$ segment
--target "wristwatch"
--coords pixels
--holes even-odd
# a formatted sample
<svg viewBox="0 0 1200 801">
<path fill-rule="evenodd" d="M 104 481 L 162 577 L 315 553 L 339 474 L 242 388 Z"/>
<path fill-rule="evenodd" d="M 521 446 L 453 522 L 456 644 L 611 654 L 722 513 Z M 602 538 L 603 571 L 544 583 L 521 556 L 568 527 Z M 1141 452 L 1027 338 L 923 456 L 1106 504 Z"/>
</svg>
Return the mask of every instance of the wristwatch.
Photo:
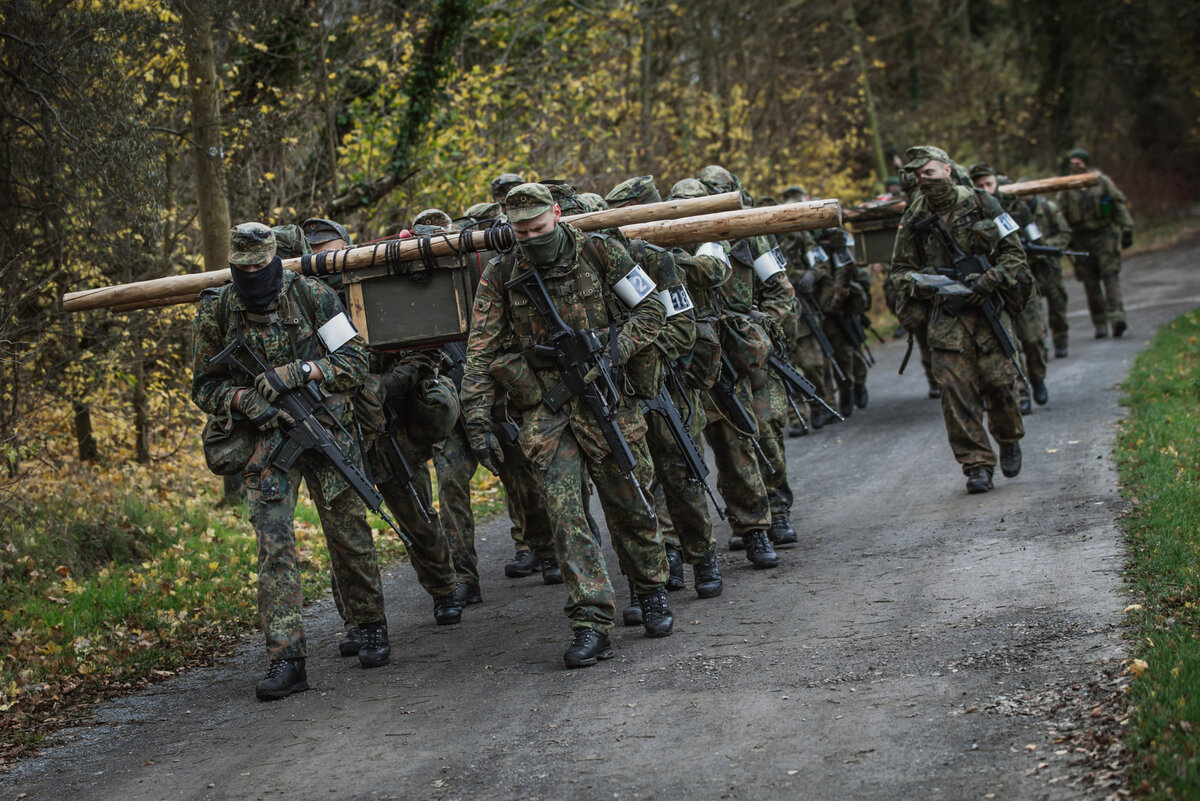
<svg viewBox="0 0 1200 801">
<path fill-rule="evenodd" d="M 301 371 L 306 382 L 310 379 L 312 371 L 312 366 L 311 362 L 306 361 L 301 364 Z"/>
</svg>

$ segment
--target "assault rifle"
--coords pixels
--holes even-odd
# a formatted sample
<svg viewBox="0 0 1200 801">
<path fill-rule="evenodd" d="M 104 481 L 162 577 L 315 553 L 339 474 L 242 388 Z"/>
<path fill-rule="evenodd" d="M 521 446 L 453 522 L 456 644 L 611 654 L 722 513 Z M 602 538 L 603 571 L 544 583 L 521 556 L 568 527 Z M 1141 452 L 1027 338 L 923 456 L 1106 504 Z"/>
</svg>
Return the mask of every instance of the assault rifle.
<svg viewBox="0 0 1200 801">
<path fill-rule="evenodd" d="M 550 332 L 552 345 L 535 345 L 535 352 L 543 356 L 555 358 L 561 381 L 572 395 L 582 399 L 598 424 L 621 473 L 633 484 L 648 513 L 653 516 L 654 512 L 635 474 L 636 462 L 616 420 L 620 397 L 608 362 L 604 357 L 604 347 L 594 331 L 587 329 L 575 330 L 568 325 L 559 314 L 537 269 L 531 268 L 505 283 L 505 288 L 519 291 L 526 296 Z M 585 380 L 589 373 L 596 373 L 596 378 Z"/>
<path fill-rule="evenodd" d="M 689 425 L 693 412 L 689 405 L 687 411 L 687 421 L 681 418 L 673 397 L 671 389 L 688 404 L 686 390 L 673 364 L 665 364 L 666 381 L 656 396 L 648 400 L 639 401 L 644 414 L 655 413 L 663 419 L 675 443 L 683 457 L 692 481 L 700 483 L 716 508 L 721 519 L 726 520 L 725 514 L 707 482 L 710 471 L 689 431 Z"/>
<path fill-rule="evenodd" d="M 936 212 L 910 226 L 918 234 L 925 233 L 931 235 L 944 251 L 950 263 L 949 268 L 942 268 L 939 273 L 965 286 L 969 275 L 982 275 L 992 267 L 986 255 L 967 255 L 954 239 L 944 219 Z M 1029 381 L 1021 367 L 1017 346 L 1003 324 L 998 310 L 990 296 L 984 296 L 977 308 L 986 320 L 998 342 L 1005 357 L 1012 361 L 1022 382 L 1029 388 Z M 944 297 L 942 305 L 949 314 L 954 315 L 962 308 L 964 295 Z"/>
<path fill-rule="evenodd" d="M 1039 245 L 1022 239 L 1022 244 L 1027 255 L 1033 256 L 1057 258 L 1062 256 L 1079 257 L 1089 257 L 1091 254 L 1085 251 L 1076 251 L 1053 247 L 1045 245 Z"/>
<path fill-rule="evenodd" d="M 855 350 L 856 354 L 869 366 L 875 366 L 875 361 L 867 343 L 867 337 L 861 317 L 858 313 L 847 312 L 838 310 L 831 313 L 835 323 L 842 334 Z"/>
<path fill-rule="evenodd" d="M 714 385 L 709 391 L 712 398 L 741 438 L 750 440 L 761 461 L 770 471 L 770 476 L 775 473 L 756 438 L 758 431 L 757 423 L 754 417 L 746 408 L 736 393 L 735 387 L 738 378 L 736 370 L 726 354 L 722 352 L 721 357 L 722 363 L 721 370 Z"/>
<path fill-rule="evenodd" d="M 797 403 L 797 398 L 800 402 L 807 403 L 816 402 L 840 421 L 845 421 L 839 412 L 831 407 L 819 396 L 816 386 L 792 366 L 783 356 L 780 348 L 774 344 L 768 358 L 768 365 L 779 377 L 782 381 L 786 390 L 789 403 L 799 419 L 804 420 Z"/>
<path fill-rule="evenodd" d="M 821 314 L 817 311 L 815 302 L 810 305 L 810 296 L 797 293 L 797 299 L 801 318 L 808 326 L 813 333 L 826 360 L 830 363 L 839 382 L 844 384 L 847 380 L 835 357 L 833 347 L 824 332 Z"/>
<path fill-rule="evenodd" d="M 342 452 L 327 426 L 317 419 L 318 412 L 323 412 L 333 425 L 349 438 L 351 436 L 324 404 L 315 383 L 310 381 L 300 387 L 285 390 L 276 401 L 276 405 L 293 420 L 281 427 L 283 438 L 271 453 L 270 465 L 289 472 L 302 454 L 312 449 L 324 457 L 374 513 L 379 515 L 397 534 L 406 547 L 411 547 L 411 541 L 383 509 L 383 498 L 354 461 Z M 245 342 L 239 319 L 236 340 L 209 360 L 209 365 L 232 364 L 242 369 L 251 379 L 272 368 L 259 354 Z M 243 347 L 253 358 L 259 369 L 254 372 L 238 358 L 236 351 Z"/>
<path fill-rule="evenodd" d="M 414 483 L 415 473 L 410 463 L 400 447 L 395 432 L 400 424 L 399 416 L 390 403 L 384 402 L 385 430 L 380 444 L 393 474 L 393 479 L 406 488 L 412 496 L 419 513 L 427 524 L 431 522 L 428 509 L 417 491 Z"/>
</svg>

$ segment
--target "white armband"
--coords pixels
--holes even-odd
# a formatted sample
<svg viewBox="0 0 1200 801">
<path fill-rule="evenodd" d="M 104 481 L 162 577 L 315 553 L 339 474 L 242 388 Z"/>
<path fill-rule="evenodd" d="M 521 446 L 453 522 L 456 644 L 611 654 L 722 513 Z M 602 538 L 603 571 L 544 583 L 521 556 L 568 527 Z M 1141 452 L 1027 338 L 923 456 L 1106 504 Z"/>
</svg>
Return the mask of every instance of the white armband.
<svg viewBox="0 0 1200 801">
<path fill-rule="evenodd" d="M 634 308 L 657 290 L 656 285 L 640 265 L 635 265 L 633 269 L 615 285 L 614 291 L 629 308 Z"/>
<path fill-rule="evenodd" d="M 686 288 L 683 284 L 678 284 L 667 290 L 660 291 L 657 296 L 666 309 L 666 318 L 689 311 L 695 307 Z"/>
<path fill-rule="evenodd" d="M 1019 230 L 1019 226 L 1015 222 L 1009 214 L 1006 212 L 993 219 L 999 231 L 1000 239 Z"/>
<path fill-rule="evenodd" d="M 343 312 L 332 318 L 318 329 L 317 333 L 329 353 L 334 352 L 359 334 L 345 313 Z"/>
<path fill-rule="evenodd" d="M 1026 238 L 1031 242 L 1035 242 L 1042 238 L 1042 234 L 1036 222 L 1030 222 L 1026 227 L 1025 231 L 1026 233 Z"/>
<path fill-rule="evenodd" d="M 773 251 L 768 251 L 756 258 L 753 263 L 754 270 L 759 279 L 765 282 L 775 275 L 786 270 L 780 262 Z"/>
<path fill-rule="evenodd" d="M 724 249 L 720 244 L 713 242 L 707 242 L 700 245 L 697 249 L 695 255 L 700 256 L 709 256 L 717 259 L 729 266 L 730 264 L 728 256 Z"/>
<path fill-rule="evenodd" d="M 818 262 L 826 262 L 830 259 L 824 248 L 818 245 L 808 251 L 804 254 L 810 268 L 815 266 Z"/>
</svg>

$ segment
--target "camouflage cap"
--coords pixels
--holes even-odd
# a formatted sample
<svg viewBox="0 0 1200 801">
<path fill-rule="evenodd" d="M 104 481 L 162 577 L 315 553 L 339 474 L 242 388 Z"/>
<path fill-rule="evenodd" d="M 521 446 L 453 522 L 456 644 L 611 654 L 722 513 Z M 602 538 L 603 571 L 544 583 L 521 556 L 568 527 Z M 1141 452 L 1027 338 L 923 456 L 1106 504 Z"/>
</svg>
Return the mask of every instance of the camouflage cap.
<svg viewBox="0 0 1200 801">
<path fill-rule="evenodd" d="M 276 252 L 282 259 L 294 258 L 313 252 L 300 227 L 294 224 L 272 227 L 276 242 Z"/>
<path fill-rule="evenodd" d="M 490 186 L 493 199 L 497 202 L 502 202 L 512 188 L 525 183 L 525 179 L 521 175 L 509 173 L 505 173 L 497 177 L 492 181 Z"/>
<path fill-rule="evenodd" d="M 949 165 L 952 161 L 944 150 L 933 146 L 915 146 L 907 149 L 905 155 L 908 161 L 903 168 L 910 170 L 916 170 L 923 166 L 930 161 L 940 161 Z"/>
<path fill-rule="evenodd" d="M 719 193 L 723 193 L 740 189 L 739 183 L 727 169 L 718 165 L 709 165 L 702 170 L 697 177 L 699 181 Z"/>
<path fill-rule="evenodd" d="M 781 195 L 785 202 L 791 202 L 795 199 L 802 200 L 809 194 L 801 185 L 792 185 L 783 190 Z"/>
<path fill-rule="evenodd" d="M 985 162 L 979 161 L 967 167 L 970 178 L 973 180 L 977 178 L 990 175 L 994 176 L 998 174 L 990 165 Z"/>
<path fill-rule="evenodd" d="M 237 225 L 230 232 L 230 244 L 229 263 L 237 265 L 258 265 L 270 260 L 275 253 L 276 243 L 273 231 L 263 223 L 251 222 Z"/>
<path fill-rule="evenodd" d="M 302 225 L 305 236 L 311 246 L 338 239 L 344 240 L 347 244 L 351 244 L 351 238 L 346 228 L 339 223 L 328 219 L 318 218 L 308 218 Z"/>
<path fill-rule="evenodd" d="M 579 194 L 579 198 L 587 208 L 589 212 L 605 210 L 610 208 L 609 204 L 597 193 L 587 192 Z"/>
<path fill-rule="evenodd" d="M 758 199 L 756 205 L 759 207 L 776 206 L 780 204 L 774 197 L 768 196 L 763 196 Z"/>
<path fill-rule="evenodd" d="M 1091 158 L 1090 153 L 1086 150 L 1082 148 L 1077 148 L 1068 153 L 1067 158 L 1069 160 L 1073 158 L 1078 158 L 1086 165 L 1090 166 Z"/>
<path fill-rule="evenodd" d="M 488 201 L 474 204 L 466 210 L 465 216 L 476 220 L 495 219 L 499 218 L 503 212 L 499 203 Z"/>
<path fill-rule="evenodd" d="M 673 185 L 667 199 L 672 200 L 691 198 L 704 197 L 709 195 L 709 190 L 700 180 L 693 178 L 686 178 Z"/>
<path fill-rule="evenodd" d="M 433 226 L 444 229 L 450 227 L 452 223 L 450 216 L 440 209 L 434 208 L 429 208 L 420 212 L 414 217 L 412 228 L 418 225 Z"/>
<path fill-rule="evenodd" d="M 659 202 L 661 197 L 654 180 L 654 175 L 644 175 L 628 179 L 618 184 L 604 197 L 611 207 L 618 207 L 655 202 Z"/>
<path fill-rule="evenodd" d="M 504 205 L 507 217 L 509 222 L 519 222 L 534 219 L 552 208 L 556 203 L 549 187 L 540 183 L 525 183 L 511 189 L 505 198 Z"/>
</svg>

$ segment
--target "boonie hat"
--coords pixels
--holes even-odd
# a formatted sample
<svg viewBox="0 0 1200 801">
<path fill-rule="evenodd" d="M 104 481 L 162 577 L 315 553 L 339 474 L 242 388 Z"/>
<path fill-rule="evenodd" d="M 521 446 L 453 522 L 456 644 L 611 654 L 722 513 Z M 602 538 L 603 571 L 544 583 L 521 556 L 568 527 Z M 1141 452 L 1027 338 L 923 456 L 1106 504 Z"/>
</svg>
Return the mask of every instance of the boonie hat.
<svg viewBox="0 0 1200 801">
<path fill-rule="evenodd" d="M 276 244 L 275 236 L 271 229 L 262 223 L 252 222 L 239 224 L 230 230 L 230 247 L 229 260 L 232 265 L 257 265 L 266 262 L 274 255 Z"/>
</svg>

